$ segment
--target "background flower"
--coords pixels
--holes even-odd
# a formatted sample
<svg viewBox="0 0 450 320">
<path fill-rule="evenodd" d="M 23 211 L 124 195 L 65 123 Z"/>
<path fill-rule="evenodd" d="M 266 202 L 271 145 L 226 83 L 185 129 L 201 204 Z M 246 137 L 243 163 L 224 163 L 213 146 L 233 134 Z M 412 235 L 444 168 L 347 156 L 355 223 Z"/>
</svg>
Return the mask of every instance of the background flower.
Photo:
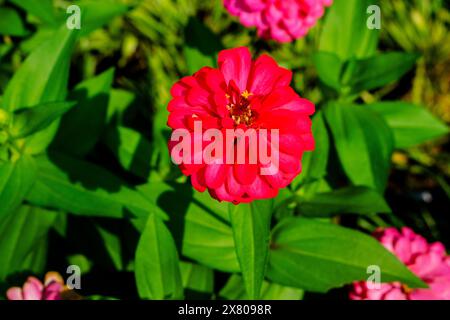
<svg viewBox="0 0 450 320">
<path fill-rule="evenodd" d="M 324 7 L 332 5 L 332 0 L 224 0 L 224 4 L 227 10 L 233 15 L 239 17 L 241 23 L 247 27 L 256 27 L 259 36 L 268 39 L 273 39 L 280 42 L 289 42 L 298 38 L 305 36 L 310 28 L 314 26 L 317 20 L 323 16 L 324 12 Z"/>
<path fill-rule="evenodd" d="M 399 231 L 395 228 L 389 228 L 377 231 L 375 236 L 387 249 L 393 253 L 413 272 L 429 285 L 429 289 L 412 289 L 405 285 L 398 282 L 390 283 L 383 283 L 380 288 L 369 288 L 367 282 L 359 282 L 354 284 L 349 297 L 354 300 L 450 300 L 450 256 L 447 255 L 444 245 L 441 242 L 429 243 L 421 236 L 415 233 L 410 228 L 404 227 Z"/>
<path fill-rule="evenodd" d="M 27 279 L 22 288 L 20 287 L 13 287 L 9 289 L 6 294 L 9 300 L 61 300 L 63 291 L 68 290 L 65 286 L 64 281 L 60 274 L 55 272 L 48 272 L 45 276 L 44 284 L 35 277 L 31 276 Z"/>
</svg>

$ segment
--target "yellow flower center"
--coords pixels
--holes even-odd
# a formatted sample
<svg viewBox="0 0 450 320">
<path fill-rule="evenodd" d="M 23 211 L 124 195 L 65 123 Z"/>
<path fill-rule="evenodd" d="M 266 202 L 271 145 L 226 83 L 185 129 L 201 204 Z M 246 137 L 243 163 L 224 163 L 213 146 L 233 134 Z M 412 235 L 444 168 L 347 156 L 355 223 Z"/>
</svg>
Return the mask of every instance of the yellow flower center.
<svg viewBox="0 0 450 320">
<path fill-rule="evenodd" d="M 229 110 L 231 117 L 234 121 L 236 125 L 244 124 L 250 126 L 253 122 L 254 118 L 254 114 L 250 107 L 250 102 L 249 98 L 254 95 L 246 90 L 240 94 L 238 101 L 230 101 L 231 96 L 227 94 L 226 96 L 229 101 L 227 108 Z"/>
</svg>

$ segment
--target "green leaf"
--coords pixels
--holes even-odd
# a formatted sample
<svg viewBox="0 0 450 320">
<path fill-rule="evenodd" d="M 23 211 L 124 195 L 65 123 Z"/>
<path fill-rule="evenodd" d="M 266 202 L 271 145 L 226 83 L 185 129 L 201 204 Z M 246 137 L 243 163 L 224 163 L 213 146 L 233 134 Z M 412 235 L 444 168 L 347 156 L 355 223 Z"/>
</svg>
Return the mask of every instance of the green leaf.
<svg viewBox="0 0 450 320">
<path fill-rule="evenodd" d="M 28 31 L 25 27 L 20 16 L 14 9 L 5 7 L 0 7 L 0 35 L 5 35 L 21 37 L 28 35 Z"/>
<path fill-rule="evenodd" d="M 91 271 L 93 262 L 88 259 L 85 255 L 81 254 L 74 254 L 67 257 L 67 261 L 69 265 L 75 265 L 79 266 L 82 273 L 88 273 Z"/>
<path fill-rule="evenodd" d="M 169 114 L 166 105 L 159 105 L 156 109 L 156 113 L 153 119 L 152 142 L 153 146 L 152 151 L 152 167 L 156 168 L 159 175 L 163 177 L 168 174 L 173 167 L 173 163 L 169 152 L 167 152 L 167 142 L 170 135 L 170 131 L 167 126 L 167 120 Z"/>
<path fill-rule="evenodd" d="M 77 106 L 71 110 L 63 117 L 57 134 L 52 144 L 53 148 L 68 154 L 80 156 L 87 154 L 95 145 L 98 141 L 104 129 L 105 129 L 108 105 L 110 97 L 110 91 L 114 75 L 114 67 L 91 79 L 89 79 L 79 84 L 69 95 L 69 99 L 77 102 Z"/>
<path fill-rule="evenodd" d="M 9 52 L 11 52 L 12 48 L 13 48 L 13 44 L 0 44 L 0 62 L 2 61 Z M 4 81 L 2 77 L 2 82 Z M 1 102 L 1 98 L 0 101 Z M 1 103 L 0 104 L 1 106 Z"/>
<path fill-rule="evenodd" d="M 114 127 L 107 131 L 103 139 L 108 147 L 116 156 L 120 163 L 124 168 L 137 176 L 147 179 L 149 176 L 151 164 L 152 150 L 152 145 L 145 137 L 135 130 L 124 127 Z"/>
<path fill-rule="evenodd" d="M 81 28 L 80 33 L 83 37 L 106 24 L 115 17 L 119 16 L 127 12 L 130 7 L 119 1 L 110 0 L 106 1 L 81 0 L 74 3 L 74 4 L 80 7 Z M 55 28 L 62 25 L 65 26 L 67 19 L 72 15 L 65 12 L 68 6 L 63 6 L 63 10 L 55 7 L 52 0 L 39 0 L 39 3 L 34 1 L 10 0 L 18 6 L 22 8 L 30 14 L 36 17 L 48 27 Z"/>
<path fill-rule="evenodd" d="M 250 299 L 258 299 L 259 297 L 267 263 L 269 250 L 270 225 L 272 214 L 273 204 L 273 200 L 261 200 L 255 201 L 248 204 L 230 205 L 229 209 L 232 228 L 235 241 L 237 256 L 244 280 L 245 286 Z"/>
<path fill-rule="evenodd" d="M 52 153 L 49 158 L 45 156 L 36 157 L 37 168 L 37 180 L 31 191 L 27 196 L 27 201 L 36 205 L 58 209 L 79 215 L 96 216 L 115 218 L 145 217 L 152 212 L 164 215 L 138 191 L 132 189 L 121 180 L 108 171 L 93 164 L 72 158 L 72 157 L 60 154 Z"/>
<path fill-rule="evenodd" d="M 183 246 L 183 254 L 205 265 L 215 269 L 227 272 L 235 272 L 240 270 L 236 254 L 234 240 L 232 230 L 227 217 L 224 217 L 223 213 L 227 213 L 227 205 L 223 203 L 219 203 L 215 200 L 211 198 L 209 194 L 201 193 L 194 194 L 194 201 L 190 205 L 185 218 L 185 223 Z"/>
<path fill-rule="evenodd" d="M 27 193 L 30 189 L 35 181 L 36 175 L 36 170 L 34 160 L 27 156 L 23 156 L 15 162 L 8 162 L 0 163 L 0 218 L 17 208 L 22 202 Z"/>
<path fill-rule="evenodd" d="M 76 3 L 80 8 L 81 16 L 81 35 L 84 36 L 97 29 L 105 25 L 109 22 L 114 18 L 121 15 L 125 14 L 130 8 L 130 6 L 124 4 L 120 1 L 112 0 L 102 1 L 88 0 L 84 0 Z"/>
<path fill-rule="evenodd" d="M 146 226 L 142 234 L 136 251 L 135 272 L 136 282 L 140 298 L 157 300 L 168 299 L 181 299 L 183 296 L 183 290 L 177 250 L 173 239 L 169 231 L 160 218 L 152 214 L 148 218 Z"/>
<path fill-rule="evenodd" d="M 11 112 L 21 108 L 36 106 L 47 102 L 62 101 L 66 98 L 71 53 L 76 41 L 76 33 L 68 30 L 65 26 L 57 31 L 51 39 L 45 42 L 33 51 L 27 58 L 8 84 L 2 101 L 3 107 Z M 54 122 L 51 126 L 27 139 L 26 150 L 27 154 L 38 154 L 43 152 L 55 135 L 58 126 L 58 122 Z"/>
<path fill-rule="evenodd" d="M 273 281 L 283 285 L 288 285 L 316 292 L 325 292 L 332 288 L 340 287 L 355 281 L 362 281 L 368 278 L 367 268 L 372 265 L 380 266 L 381 272 L 381 282 L 388 282 L 398 281 L 407 285 L 412 288 L 427 288 L 425 284 L 417 277 L 391 253 L 372 237 L 359 232 L 332 224 L 304 218 L 285 219 L 273 230 L 270 260 L 267 275 Z"/>
<path fill-rule="evenodd" d="M 103 241 L 106 250 L 116 270 L 121 271 L 124 269 L 122 258 L 122 248 L 121 244 L 120 237 L 98 224 L 96 224 L 96 228 L 99 234 Z"/>
<path fill-rule="evenodd" d="M 192 263 L 180 261 L 180 268 L 183 286 L 183 288 L 187 289 L 185 293 L 188 299 L 192 298 L 188 296 L 189 292 L 195 299 L 194 293 L 198 295 L 199 298 L 202 293 L 205 298 L 210 297 L 214 290 L 214 274 L 213 270 L 204 266 Z"/>
<path fill-rule="evenodd" d="M 43 43 L 29 55 L 8 84 L 2 100 L 3 107 L 11 112 L 19 108 L 36 106 L 46 102 L 63 101 L 67 93 L 68 74 L 70 62 L 70 56 L 76 40 L 76 33 L 64 27 L 55 33 L 51 39 Z"/>
<path fill-rule="evenodd" d="M 41 0 L 37 1 L 23 0 L 9 0 L 10 2 L 23 9 L 30 14 L 38 18 L 44 23 L 54 26 L 58 24 L 58 20 L 56 16 L 55 11 L 52 0 Z"/>
<path fill-rule="evenodd" d="M 303 291 L 300 289 L 284 286 L 275 283 L 264 281 L 262 285 L 261 292 L 261 300 L 298 300 L 302 299 L 303 295 Z M 247 300 L 249 299 L 245 289 L 244 283 L 242 277 L 234 273 L 229 279 L 226 284 L 222 289 L 219 294 L 219 296 L 229 300 Z"/>
<path fill-rule="evenodd" d="M 48 235 L 44 235 L 34 246 L 22 262 L 21 266 L 14 271 L 15 274 L 19 269 L 34 274 L 41 274 L 45 273 L 47 264 L 48 252 L 49 246 Z M 39 211 L 44 211 L 44 210 L 36 208 L 38 212 Z"/>
<path fill-rule="evenodd" d="M 116 121 L 122 123 L 121 119 L 122 119 L 128 107 L 134 102 L 136 98 L 135 94 L 129 91 L 124 90 L 120 89 L 112 89 L 109 91 L 110 97 L 108 106 L 107 119 L 108 123 Z"/>
<path fill-rule="evenodd" d="M 371 5 L 378 5 L 378 0 L 334 0 L 332 6 L 328 9 L 320 39 L 319 51 L 333 53 L 337 55 L 343 62 L 353 57 L 360 58 L 364 58 L 372 56 L 375 52 L 378 44 L 379 30 L 370 30 L 367 26 L 367 20 L 369 16 L 366 9 Z"/>
<path fill-rule="evenodd" d="M 326 85 L 338 91 L 340 90 L 341 86 L 340 80 L 341 72 L 343 65 L 341 61 L 338 56 L 333 53 L 327 52 L 318 52 L 313 55 L 313 61 L 319 77 L 322 82 Z"/>
<path fill-rule="evenodd" d="M 342 85 L 350 88 L 352 93 L 358 93 L 362 91 L 375 89 L 394 82 L 400 78 L 415 65 L 418 55 L 413 53 L 395 52 L 391 52 L 382 54 L 362 60 L 353 60 L 348 63 Z"/>
<path fill-rule="evenodd" d="M 374 188 L 380 192 L 384 191 L 387 181 L 390 165 L 390 159 L 394 146 L 393 135 L 383 118 L 369 109 L 362 106 L 337 103 L 330 103 L 325 108 L 325 118 L 332 132 L 335 144 L 340 161 L 345 172 L 354 185 L 362 185 Z"/>
<path fill-rule="evenodd" d="M 13 124 L 10 132 L 13 139 L 18 139 L 26 137 L 42 130 L 46 128 L 59 118 L 66 112 L 72 108 L 76 104 L 73 102 L 55 102 L 53 103 L 45 103 L 35 107 L 16 110 L 14 113 Z"/>
<path fill-rule="evenodd" d="M 203 67 L 207 66 L 214 67 L 216 64 L 217 53 L 223 48 L 217 36 L 197 19 L 191 17 L 185 30 L 185 39 L 184 54 L 188 68 L 188 73 L 193 74 Z"/>
<path fill-rule="evenodd" d="M 312 122 L 312 130 L 315 141 L 315 147 L 314 151 L 304 153 L 302 160 L 302 171 L 298 177 L 293 182 L 294 189 L 298 188 L 300 184 L 317 180 L 326 176 L 327 172 L 327 168 L 330 146 L 329 135 L 325 123 L 323 112 L 319 111 L 314 115 Z"/>
<path fill-rule="evenodd" d="M 56 218 L 56 213 L 48 210 L 23 205 L 18 210 L 0 218 L 0 281 L 3 281 L 9 275 L 21 271 L 25 271 L 23 268 L 27 261 L 24 261 L 34 249 L 38 248 Z"/>
<path fill-rule="evenodd" d="M 328 216 L 345 213 L 364 214 L 387 213 L 392 213 L 388 205 L 381 195 L 376 191 L 366 187 L 349 187 L 322 193 L 316 193 L 311 195 L 307 194 L 304 197 L 298 198 L 300 212 L 305 216 L 320 217 Z"/>
<path fill-rule="evenodd" d="M 139 191 L 148 199 L 161 208 L 166 213 L 170 216 L 170 227 L 176 239 L 177 243 L 182 249 L 183 255 L 204 265 L 211 268 L 226 272 L 239 272 L 240 268 L 236 254 L 233 235 L 229 220 L 228 204 L 223 202 L 221 203 L 214 199 L 207 193 L 200 193 L 192 190 L 192 186 L 189 184 L 171 186 L 162 182 L 150 182 L 149 184 L 139 187 Z"/>
<path fill-rule="evenodd" d="M 412 104 L 405 102 L 380 102 L 366 106 L 383 117 L 394 133 L 395 145 L 398 148 L 406 148 L 423 143 L 434 138 L 448 134 L 449 130 L 447 125 L 432 115 L 425 107 Z"/>
</svg>

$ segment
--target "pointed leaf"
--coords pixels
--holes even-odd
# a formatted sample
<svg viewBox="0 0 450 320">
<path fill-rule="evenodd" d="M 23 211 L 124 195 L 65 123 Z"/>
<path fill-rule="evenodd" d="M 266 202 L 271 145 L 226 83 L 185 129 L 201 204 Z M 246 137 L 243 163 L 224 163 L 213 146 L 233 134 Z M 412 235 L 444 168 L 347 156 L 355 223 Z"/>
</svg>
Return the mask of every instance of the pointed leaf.
<svg viewBox="0 0 450 320">
<path fill-rule="evenodd" d="M 72 108 L 76 104 L 73 102 L 55 102 L 53 103 L 45 103 L 35 107 L 21 109 L 14 111 L 13 125 L 11 129 L 11 136 L 15 139 L 23 138 L 45 129 L 66 112 Z"/>
<path fill-rule="evenodd" d="M 0 7 L 0 35 L 5 35 L 22 37 L 27 35 L 28 31 L 25 27 L 19 14 L 14 9 L 6 7 Z"/>
<path fill-rule="evenodd" d="M 87 154 L 95 145 L 98 141 L 106 125 L 106 119 L 111 87 L 114 75 L 114 69 L 112 68 L 100 74 L 77 85 L 74 90 L 70 93 L 68 99 L 76 101 L 77 105 L 64 116 L 61 122 L 60 127 L 54 141 L 51 147 L 68 154 L 79 156 Z"/>
<path fill-rule="evenodd" d="M 357 105 L 353 105 L 338 103 L 331 103 L 325 107 L 325 117 L 333 135 L 337 151 L 341 164 L 350 180 L 356 185 L 361 185 L 375 188 L 378 192 L 383 192 L 386 185 L 390 166 L 390 160 L 394 145 L 393 134 L 382 117 L 367 108 Z"/>
<path fill-rule="evenodd" d="M 57 25 L 59 21 L 56 14 L 55 9 L 53 6 L 53 1 L 51 0 L 28 1 L 20 0 L 8 0 L 24 10 L 28 13 L 38 18 L 42 22 L 47 24 L 53 26 Z"/>
<path fill-rule="evenodd" d="M 352 93 L 358 93 L 362 91 L 375 89 L 394 82 L 398 80 L 415 65 L 418 55 L 413 53 L 395 52 L 389 52 L 362 60 L 352 60 L 347 67 L 349 70 L 346 76 L 348 79 L 343 81 L 343 86 L 350 87 Z"/>
<path fill-rule="evenodd" d="M 273 200 L 261 200 L 255 201 L 248 204 L 240 204 L 238 205 L 230 204 L 230 218 L 236 246 L 236 252 L 244 280 L 245 286 L 250 299 L 258 299 L 264 278 L 269 249 L 270 225 L 272 214 L 273 204 Z"/>
<path fill-rule="evenodd" d="M 42 155 L 36 158 L 38 170 L 36 183 L 27 196 L 27 201 L 36 205 L 58 209 L 79 215 L 96 216 L 119 218 L 145 217 L 152 212 L 156 212 L 164 217 L 164 213 L 161 212 L 138 191 L 131 189 L 128 185 L 108 171 L 95 165 L 60 154 L 52 153 L 50 159 Z"/>
<path fill-rule="evenodd" d="M 213 270 L 207 267 L 193 263 L 183 262 L 183 260 L 180 264 L 181 275 L 182 277 L 183 286 L 186 290 L 186 298 L 189 299 L 188 294 L 192 294 L 193 298 L 197 297 L 203 297 L 207 298 L 210 297 L 214 290 L 214 274 Z"/>
<path fill-rule="evenodd" d="M 44 42 L 32 52 L 14 75 L 6 88 L 2 102 L 4 108 L 12 112 L 18 109 L 40 105 L 47 102 L 63 101 L 66 97 L 71 53 L 77 37 L 77 33 L 68 29 L 65 25 L 64 27 L 57 31 L 52 38 Z M 28 138 L 25 151 L 29 154 L 38 154 L 43 152 L 55 135 L 58 126 L 58 122 L 54 122 L 50 127 Z"/>
<path fill-rule="evenodd" d="M 381 282 L 388 282 L 400 281 L 412 288 L 426 288 L 427 286 L 391 253 L 386 249 L 374 238 L 359 232 L 329 223 L 320 222 L 313 219 L 297 218 L 284 219 L 273 231 L 270 259 L 267 276 L 273 281 L 283 285 L 288 285 L 316 292 L 325 292 L 332 288 L 340 287 L 353 282 L 366 280 L 369 276 L 366 269 L 373 264 L 381 268 Z"/>
<path fill-rule="evenodd" d="M 391 210 L 386 202 L 380 194 L 376 191 L 366 187 L 350 187 L 330 191 L 332 192 L 316 193 L 311 195 L 307 194 L 303 197 L 298 198 L 300 212 L 306 216 L 319 217 L 328 216 L 345 213 L 364 214 L 386 213 L 390 213 Z"/>
<path fill-rule="evenodd" d="M 10 274 L 20 271 L 24 271 L 23 266 L 24 261 L 27 257 L 34 249 L 39 247 L 41 241 L 45 236 L 55 220 L 58 213 L 25 205 L 5 216 L 0 217 L 0 262 L 0 281 L 3 281 Z"/>
<path fill-rule="evenodd" d="M 434 138 L 448 134 L 449 130 L 448 126 L 435 117 L 423 106 L 419 106 L 404 102 L 380 102 L 366 106 L 383 117 L 393 131 L 395 139 L 395 144 L 397 148 L 406 148 L 423 143 Z"/>
<path fill-rule="evenodd" d="M 205 266 L 226 272 L 240 272 L 239 264 L 237 259 L 233 235 L 229 220 L 228 204 L 224 202 L 220 203 L 206 193 L 192 192 L 192 185 L 182 185 L 176 184 L 172 186 L 162 182 L 151 182 L 138 188 L 141 193 L 148 199 L 159 206 L 170 218 L 170 224 L 174 231 L 174 235 L 178 244 L 182 249 L 183 255 L 200 263 Z"/>
<path fill-rule="evenodd" d="M 370 57 L 374 54 L 377 47 L 379 35 L 379 30 L 370 30 L 367 26 L 367 20 L 369 16 L 366 9 L 371 5 L 378 5 L 378 0 L 334 0 L 328 11 L 324 24 L 320 40 L 319 51 L 336 54 L 343 62 L 353 57 L 362 58 Z"/>
<path fill-rule="evenodd" d="M 296 177 L 292 184 L 295 190 L 298 188 L 300 184 L 314 181 L 322 178 L 326 176 L 327 172 L 328 159 L 330 150 L 330 141 L 329 134 L 325 124 L 324 115 L 322 111 L 318 111 L 313 118 L 312 123 L 312 130 L 315 141 L 315 148 L 313 151 L 304 153 L 302 160 L 302 171 L 299 176 Z"/>
<path fill-rule="evenodd" d="M 109 129 L 104 136 L 103 140 L 111 151 L 115 154 L 120 163 L 124 168 L 137 176 L 147 179 L 150 173 L 152 153 L 152 144 L 140 133 L 132 129 L 124 127 L 115 127 Z"/>
<path fill-rule="evenodd" d="M 5 109 L 12 111 L 20 108 L 36 106 L 46 102 L 63 101 L 67 93 L 68 74 L 70 62 L 70 56 L 76 40 L 76 32 L 68 30 L 65 26 L 55 33 L 51 39 L 43 43 L 29 55 L 9 83 L 5 91 L 2 102 Z"/>
<path fill-rule="evenodd" d="M 177 250 L 173 239 L 169 231 L 161 219 L 151 213 L 148 218 L 144 231 L 141 236 L 136 252 L 135 271 L 136 282 L 140 298 L 147 299 L 159 300 L 166 299 L 181 299 L 183 296 L 183 290 Z"/>
<path fill-rule="evenodd" d="M 324 84 L 338 91 L 340 90 L 341 86 L 340 79 L 341 71 L 343 64 L 337 55 L 333 53 L 327 52 L 318 52 L 313 55 L 314 64 L 320 79 Z"/>
<path fill-rule="evenodd" d="M 36 175 L 36 170 L 34 160 L 27 156 L 23 156 L 15 162 L 8 162 L 0 163 L 0 218 L 17 208 L 21 203 L 35 181 Z"/>
</svg>

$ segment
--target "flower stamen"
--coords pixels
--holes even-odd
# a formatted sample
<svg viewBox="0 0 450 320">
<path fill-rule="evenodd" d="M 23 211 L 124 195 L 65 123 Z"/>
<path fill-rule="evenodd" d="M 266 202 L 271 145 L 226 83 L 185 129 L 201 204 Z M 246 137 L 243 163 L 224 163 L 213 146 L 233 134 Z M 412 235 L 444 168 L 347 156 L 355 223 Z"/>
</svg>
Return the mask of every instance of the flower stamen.
<svg viewBox="0 0 450 320">
<path fill-rule="evenodd" d="M 247 90 L 244 90 L 238 97 L 237 101 L 231 101 L 231 95 L 227 94 L 225 95 L 229 101 L 229 103 L 226 108 L 230 111 L 230 115 L 236 125 L 244 124 L 250 126 L 253 122 L 254 118 L 254 114 L 251 109 L 251 104 L 250 97 L 254 95 Z"/>
</svg>

